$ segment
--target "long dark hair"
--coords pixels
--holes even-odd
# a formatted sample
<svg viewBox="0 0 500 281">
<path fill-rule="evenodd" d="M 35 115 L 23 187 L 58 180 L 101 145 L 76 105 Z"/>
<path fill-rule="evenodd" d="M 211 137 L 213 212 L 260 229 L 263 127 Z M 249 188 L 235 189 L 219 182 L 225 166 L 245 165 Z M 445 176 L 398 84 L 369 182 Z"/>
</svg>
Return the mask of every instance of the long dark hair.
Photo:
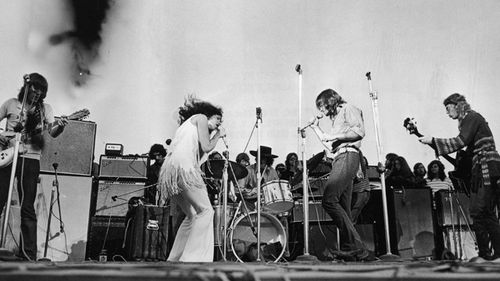
<svg viewBox="0 0 500 281">
<path fill-rule="evenodd" d="M 192 96 L 188 96 L 185 101 L 183 106 L 179 107 L 179 117 L 178 122 L 180 126 L 181 124 L 192 116 L 196 114 L 203 114 L 209 118 L 215 115 L 219 115 L 222 116 L 223 114 L 222 108 L 215 106 L 208 102 L 203 101 Z"/>
<path fill-rule="evenodd" d="M 290 170 L 291 166 L 290 165 L 290 160 L 292 156 L 295 156 L 298 162 L 298 157 L 297 153 L 293 152 L 292 152 L 290 153 L 286 156 L 285 167 L 286 165 L 286 170 Z"/>
<path fill-rule="evenodd" d="M 443 181 L 446 177 L 444 165 L 438 160 L 433 160 L 428 164 L 427 171 L 427 175 L 428 179 L 432 180 L 433 179 L 438 178 Z M 431 167 L 435 164 L 437 164 L 438 168 L 438 173 L 436 174 L 431 171 Z"/>
<path fill-rule="evenodd" d="M 17 97 L 20 102 L 22 102 L 24 98 L 25 93 L 29 92 L 29 87 L 33 87 L 41 91 L 41 95 L 27 112 L 25 127 L 24 128 L 27 135 L 31 144 L 35 147 L 39 149 L 44 149 L 45 141 L 43 137 L 42 130 L 38 129 L 38 125 L 45 121 L 45 115 L 44 100 L 47 94 L 48 86 L 47 80 L 41 74 L 37 73 L 30 73 L 25 79 L 30 80 L 24 83 L 19 92 Z"/>
</svg>

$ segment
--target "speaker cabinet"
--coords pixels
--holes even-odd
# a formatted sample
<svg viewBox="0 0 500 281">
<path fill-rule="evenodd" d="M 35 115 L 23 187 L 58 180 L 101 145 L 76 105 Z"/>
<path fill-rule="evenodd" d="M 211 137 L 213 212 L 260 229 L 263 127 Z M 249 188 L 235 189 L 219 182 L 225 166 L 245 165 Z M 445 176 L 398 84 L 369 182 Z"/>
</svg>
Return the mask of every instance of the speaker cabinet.
<svg viewBox="0 0 500 281">
<path fill-rule="evenodd" d="M 147 172 L 148 162 L 149 158 L 145 156 L 111 156 L 101 155 L 100 160 L 100 165 L 99 178 L 106 178 L 116 180 L 145 180 L 147 177 Z"/>
<path fill-rule="evenodd" d="M 128 201 L 133 197 L 144 197 L 144 189 L 145 183 L 143 182 L 110 181 L 103 180 L 99 180 L 97 188 L 97 192 L 95 202 L 95 212 L 91 215 L 102 216 L 126 216 L 128 209 Z"/>
<path fill-rule="evenodd" d="M 92 172 L 92 167 L 94 155 L 94 151 L 96 128 L 96 124 L 92 122 L 82 121 L 69 121 L 63 132 L 56 138 L 52 138 L 46 131 L 44 134 L 45 142 L 45 146 L 42 152 L 40 167 L 42 173 L 54 173 L 53 163 L 59 164 L 57 170 L 59 174 L 90 176 Z"/>
<path fill-rule="evenodd" d="M 331 217 L 329 216 L 323 208 L 321 202 L 314 201 L 314 202 L 310 201 L 308 205 L 309 209 L 309 221 L 311 222 L 315 222 L 322 221 L 320 222 L 332 221 Z M 296 202 L 293 209 L 292 208 L 293 216 L 293 223 L 302 222 L 304 221 L 304 210 L 303 203 L 300 203 Z"/>
<path fill-rule="evenodd" d="M 432 207 L 432 194 L 430 189 L 426 188 L 406 188 L 395 190 L 394 201 L 396 224 L 398 243 L 398 251 L 401 258 L 418 258 L 433 257 L 434 244 L 434 233 Z"/>
<path fill-rule="evenodd" d="M 125 253 L 123 246 L 124 243 L 126 222 L 125 221 L 125 217 L 101 216 L 91 217 L 89 226 L 88 239 L 86 250 L 86 260 L 98 260 L 99 254 L 102 250 L 106 250 L 108 261 L 112 261 L 114 255 L 119 255 L 123 257 Z"/>
</svg>

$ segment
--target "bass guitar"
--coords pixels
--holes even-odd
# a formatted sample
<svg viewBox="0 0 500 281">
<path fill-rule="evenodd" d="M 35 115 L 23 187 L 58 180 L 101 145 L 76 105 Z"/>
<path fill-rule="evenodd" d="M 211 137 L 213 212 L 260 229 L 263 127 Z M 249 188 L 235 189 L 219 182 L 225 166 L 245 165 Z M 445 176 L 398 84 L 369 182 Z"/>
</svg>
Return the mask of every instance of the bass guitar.
<svg viewBox="0 0 500 281">
<path fill-rule="evenodd" d="M 11 143 L 6 149 L 2 150 L 1 151 L 2 148 L 0 147 L 0 168 L 3 168 L 11 164 L 14 158 L 14 148 Z M 61 118 L 69 120 L 80 120 L 84 119 L 89 116 L 90 113 L 88 109 L 83 109 L 75 112 L 68 116 L 62 116 Z M 13 138 L 14 139 L 16 133 L 12 132 L 3 132 L 2 135 L 9 137 Z M 51 128 L 55 126 L 55 122 L 49 124 L 42 129 L 42 131 Z"/>
<path fill-rule="evenodd" d="M 464 150 L 459 150 L 456 155 L 456 159 L 448 155 L 440 155 L 445 159 L 454 166 L 454 171 L 450 173 L 450 177 L 457 179 L 461 188 L 463 188 L 466 193 L 469 193 L 470 187 L 470 181 L 472 166 L 472 155 Z M 404 121 L 403 125 L 407 130 L 410 134 L 414 134 L 418 137 L 424 137 L 418 130 L 414 118 L 407 117 Z M 436 149 L 434 145 L 428 144 L 434 149 Z"/>
</svg>

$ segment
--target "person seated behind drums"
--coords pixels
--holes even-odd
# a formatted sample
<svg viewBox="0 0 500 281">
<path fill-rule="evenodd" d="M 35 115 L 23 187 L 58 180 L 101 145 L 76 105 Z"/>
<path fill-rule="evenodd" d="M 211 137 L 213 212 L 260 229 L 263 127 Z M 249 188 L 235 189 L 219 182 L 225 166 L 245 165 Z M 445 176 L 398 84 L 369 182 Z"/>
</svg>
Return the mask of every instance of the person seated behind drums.
<svg viewBox="0 0 500 281">
<path fill-rule="evenodd" d="M 235 160 L 237 164 L 239 164 L 245 167 L 248 167 L 246 166 L 250 165 L 250 160 L 248 155 L 244 152 L 238 154 Z"/>
<path fill-rule="evenodd" d="M 302 172 L 302 165 L 298 160 L 298 155 L 294 152 L 292 152 L 287 155 L 285 163 L 286 169 L 282 174 L 280 178 L 286 180 L 290 182 L 294 179 L 297 174 L 301 174 Z"/>
<path fill-rule="evenodd" d="M 243 199 L 249 203 L 248 206 L 250 210 L 255 208 L 254 204 L 257 198 L 257 163 L 247 166 L 248 174 L 245 178 L 239 180 L 238 183 L 242 191 Z M 266 183 L 270 181 L 279 179 L 278 175 L 276 171 L 272 166 L 274 159 L 279 156 L 272 154 L 272 148 L 267 146 L 260 146 L 261 158 L 260 164 L 261 180 L 261 186 Z M 257 151 L 251 150 L 250 154 L 255 157 L 257 162 Z"/>
</svg>

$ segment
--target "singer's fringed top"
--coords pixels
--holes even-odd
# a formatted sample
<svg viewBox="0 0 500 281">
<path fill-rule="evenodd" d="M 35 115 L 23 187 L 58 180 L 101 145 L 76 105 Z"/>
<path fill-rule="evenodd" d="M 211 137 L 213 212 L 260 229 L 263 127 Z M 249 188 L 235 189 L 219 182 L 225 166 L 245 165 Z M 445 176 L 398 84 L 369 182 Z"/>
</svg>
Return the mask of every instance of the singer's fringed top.
<svg viewBox="0 0 500 281">
<path fill-rule="evenodd" d="M 177 130 L 160 172 L 158 184 L 158 189 L 160 193 L 160 204 L 166 203 L 167 198 L 180 193 L 186 189 L 201 188 L 206 188 L 202 176 L 202 172 L 200 168 L 200 148 L 197 127 L 192 123 L 191 116 Z"/>
</svg>

